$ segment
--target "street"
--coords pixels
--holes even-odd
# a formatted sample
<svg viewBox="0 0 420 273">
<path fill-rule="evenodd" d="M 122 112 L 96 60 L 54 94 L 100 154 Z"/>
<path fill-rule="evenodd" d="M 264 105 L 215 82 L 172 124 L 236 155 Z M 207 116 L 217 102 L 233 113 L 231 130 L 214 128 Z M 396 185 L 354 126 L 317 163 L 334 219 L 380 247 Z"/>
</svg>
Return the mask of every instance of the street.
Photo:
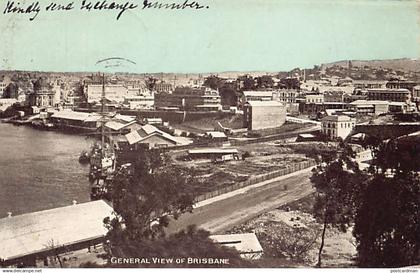
<svg viewBox="0 0 420 273">
<path fill-rule="evenodd" d="M 194 225 L 207 230 L 214 234 L 219 234 L 262 213 L 306 196 L 314 191 L 309 180 L 311 173 L 310 168 L 302 172 L 298 172 L 294 175 L 275 178 L 273 182 L 264 184 L 259 187 L 251 187 L 248 191 L 243 191 L 238 194 L 222 200 L 218 200 L 212 203 L 204 205 L 194 209 L 193 213 L 187 213 L 179 217 L 179 219 L 171 222 L 167 230 L 168 233 L 172 233 L 177 232 L 185 228 L 189 225 Z"/>
</svg>

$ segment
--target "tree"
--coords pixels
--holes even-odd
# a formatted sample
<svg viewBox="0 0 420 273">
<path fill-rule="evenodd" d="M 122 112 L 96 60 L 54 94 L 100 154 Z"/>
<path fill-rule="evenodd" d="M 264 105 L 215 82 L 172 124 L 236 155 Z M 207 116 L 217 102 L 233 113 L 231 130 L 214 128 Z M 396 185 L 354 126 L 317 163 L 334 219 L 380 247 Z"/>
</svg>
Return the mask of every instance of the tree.
<svg viewBox="0 0 420 273">
<path fill-rule="evenodd" d="M 274 82 L 272 78 L 272 76 L 268 75 L 262 75 L 264 76 L 257 77 L 257 84 L 258 88 L 272 88 L 274 84 Z"/>
<path fill-rule="evenodd" d="M 208 77 L 207 77 L 204 81 L 203 85 L 215 90 L 219 89 L 223 84 L 221 79 L 218 76 L 212 75 Z"/>
<path fill-rule="evenodd" d="M 194 177 L 194 173 L 189 173 L 187 169 L 182 169 L 172 165 L 168 156 L 160 151 L 144 149 L 138 151 L 137 158 L 130 167 L 121 168 L 109 189 L 111 193 L 115 213 L 114 217 L 103 219 L 108 231 L 107 237 L 110 243 L 106 246 L 107 257 L 151 257 L 167 258 L 198 257 L 231 258 L 237 266 L 241 261 L 238 252 L 219 247 L 208 238 L 208 232 L 190 227 L 185 231 L 167 236 L 165 230 L 171 218 L 177 219 L 179 215 L 192 210 L 194 197 L 192 184 Z M 147 266 L 147 264 L 126 265 L 129 266 Z M 177 264 L 168 264 L 172 267 Z M 188 266 L 184 264 L 179 266 Z"/>
<path fill-rule="evenodd" d="M 366 267 L 398 267 L 416 264 L 420 259 L 420 179 L 418 173 L 420 166 L 418 159 L 420 158 L 420 139 L 415 137 L 405 137 L 395 140 L 390 140 L 379 145 L 375 150 L 375 156 L 369 171 L 371 178 L 363 195 L 356 215 L 354 231 L 353 232 L 356 239 L 358 255 L 357 261 L 359 266 Z"/>
<path fill-rule="evenodd" d="M 145 83 L 148 89 L 150 90 L 154 90 L 157 82 L 158 80 L 158 79 L 152 76 L 149 77 L 145 79 Z"/>
<path fill-rule="evenodd" d="M 122 168 L 110 187 L 109 192 L 111 192 L 114 210 L 117 216 L 112 219 L 105 219 L 110 231 L 109 234 L 111 239 L 115 236 L 125 235 L 134 240 L 138 240 L 146 238 L 151 239 L 164 235 L 163 230 L 168 224 L 170 215 L 177 218 L 179 214 L 192 210 L 193 201 L 194 197 L 188 185 L 192 178 L 182 170 L 170 165 L 168 157 L 156 150 L 142 149 L 138 151 L 136 160 L 133 164 L 132 168 Z M 116 237 L 114 241 L 119 241 Z"/>
<path fill-rule="evenodd" d="M 317 191 L 316 201 L 314 205 L 314 211 L 316 218 L 320 220 L 323 226 L 317 264 L 318 268 L 322 266 L 322 253 L 325 242 L 325 237 L 326 231 L 329 226 L 337 228 L 342 232 L 346 232 L 348 227 L 352 224 L 354 217 L 359 195 L 363 187 L 361 183 L 363 180 L 363 175 L 359 169 L 357 164 L 351 158 L 355 156 L 349 145 L 341 144 L 339 153 L 335 159 L 330 157 L 313 169 L 313 173 L 311 181 Z"/>
</svg>

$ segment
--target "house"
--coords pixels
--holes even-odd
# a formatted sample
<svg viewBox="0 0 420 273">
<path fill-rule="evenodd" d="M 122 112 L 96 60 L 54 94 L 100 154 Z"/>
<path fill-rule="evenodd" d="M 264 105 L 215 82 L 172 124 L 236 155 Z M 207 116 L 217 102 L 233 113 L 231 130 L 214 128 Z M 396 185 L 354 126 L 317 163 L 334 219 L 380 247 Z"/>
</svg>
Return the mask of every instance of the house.
<svg viewBox="0 0 420 273">
<path fill-rule="evenodd" d="M 21 265 L 28 267 L 35 267 L 38 261 L 44 261 L 44 266 L 47 261 L 47 257 L 55 255 L 59 253 L 83 249 L 103 242 L 104 238 L 108 231 L 103 222 L 104 217 L 112 217 L 113 208 L 102 200 L 78 204 L 46 210 L 14 216 L 9 215 L 9 217 L 0 219 L 0 267 L 6 266 Z"/>
<path fill-rule="evenodd" d="M 229 140 L 228 139 L 228 138 L 224 132 L 216 131 L 205 132 L 205 136 L 212 140 L 217 141 L 221 141 L 221 142 Z"/>
<path fill-rule="evenodd" d="M 226 247 L 231 247 L 237 250 L 242 258 L 252 260 L 261 258 L 263 254 L 263 249 L 255 233 L 245 233 L 241 234 L 232 234 L 218 235 L 214 235 L 208 236 L 211 240 L 220 245 Z"/>
<path fill-rule="evenodd" d="M 257 130 L 271 128 L 279 127 L 285 123 L 286 119 L 286 109 L 285 105 L 281 102 L 277 101 L 248 101 L 244 106 L 244 127 L 248 128 L 248 130 Z"/>
<path fill-rule="evenodd" d="M 352 131 L 355 126 L 356 122 L 356 119 L 343 115 L 338 115 L 336 116 L 328 116 L 324 117 L 321 121 L 321 129 L 322 131 L 329 139 L 334 140 L 340 138 L 344 140 Z"/>
</svg>

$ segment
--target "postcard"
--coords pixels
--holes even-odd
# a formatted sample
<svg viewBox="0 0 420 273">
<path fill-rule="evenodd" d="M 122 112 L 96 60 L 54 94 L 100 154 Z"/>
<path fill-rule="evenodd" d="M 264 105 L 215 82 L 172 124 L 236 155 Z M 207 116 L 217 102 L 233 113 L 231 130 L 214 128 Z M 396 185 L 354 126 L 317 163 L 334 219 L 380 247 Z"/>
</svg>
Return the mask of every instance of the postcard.
<svg viewBox="0 0 420 273">
<path fill-rule="evenodd" d="M 0 266 L 4 272 L 30 270 L 105 268 L 275 268 L 279 269 L 372 268 L 402 272 L 417 272 L 420 264 L 420 77 L 419 45 L 420 23 L 418 1 L 411 0 L 0 0 Z"/>
</svg>

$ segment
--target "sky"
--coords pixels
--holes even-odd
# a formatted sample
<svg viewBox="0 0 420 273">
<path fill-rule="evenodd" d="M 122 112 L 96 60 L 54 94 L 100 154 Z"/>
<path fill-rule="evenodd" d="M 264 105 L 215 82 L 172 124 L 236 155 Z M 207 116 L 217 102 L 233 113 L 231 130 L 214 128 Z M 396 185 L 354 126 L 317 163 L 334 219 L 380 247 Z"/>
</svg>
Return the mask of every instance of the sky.
<svg viewBox="0 0 420 273">
<path fill-rule="evenodd" d="M 296 67 L 309 68 L 316 64 L 350 59 L 357 60 L 408 58 L 419 58 L 420 52 L 419 42 L 420 26 L 418 3 L 414 0 L 196 0 L 209 8 L 200 10 L 181 10 L 175 11 L 151 9 L 147 10 L 137 9 L 123 13 L 120 19 L 116 21 L 117 11 L 82 11 L 78 9 L 82 0 L 55 0 L 58 3 L 66 4 L 71 1 L 75 1 L 76 8 L 70 11 L 40 12 L 32 22 L 27 14 L 3 14 L 7 0 L 0 0 L 0 69 L 11 69 L 45 71 L 99 71 L 105 69 L 95 64 L 99 60 L 111 57 L 120 57 L 130 59 L 137 64 L 128 63 L 118 69 L 122 71 L 143 73 L 162 72 L 195 73 L 233 71 L 285 71 Z M 142 6 L 142 0 L 112 0 L 123 3 L 131 1 Z M 165 3 L 183 3 L 185 0 L 159 0 Z M 47 6 L 52 0 L 39 0 L 41 8 Z M 18 0 L 23 5 L 29 5 L 32 0 Z"/>
</svg>

